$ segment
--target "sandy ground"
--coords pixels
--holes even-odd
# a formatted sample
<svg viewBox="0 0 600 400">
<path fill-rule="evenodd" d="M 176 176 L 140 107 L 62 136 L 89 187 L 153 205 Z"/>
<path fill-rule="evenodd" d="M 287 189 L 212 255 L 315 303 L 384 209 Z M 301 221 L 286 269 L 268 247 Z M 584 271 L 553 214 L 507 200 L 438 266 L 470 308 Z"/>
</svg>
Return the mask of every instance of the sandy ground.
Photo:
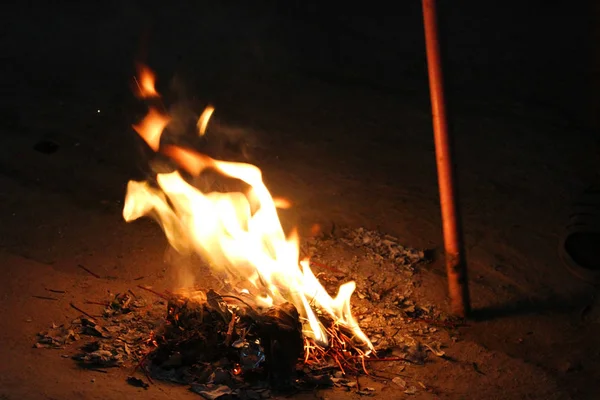
<svg viewBox="0 0 600 400">
<path fill-rule="evenodd" d="M 53 34 L 60 38 L 44 48 L 31 47 L 36 38 L 28 23 L 42 17 L 21 15 L 16 28 L 24 45 L 3 37 L 9 56 L 13 97 L 4 97 L 0 153 L 1 216 L 0 243 L 2 301 L 0 393 L 1 399 L 197 398 L 183 388 L 160 384 L 145 391 L 125 385 L 127 371 L 116 370 L 104 375 L 81 370 L 58 352 L 31 348 L 36 334 L 51 324 L 69 321 L 78 315 L 68 302 L 82 303 L 141 283 L 164 289 L 177 286 L 178 268 L 169 262 L 166 242 L 157 226 L 145 220 L 126 225 L 120 215 L 125 184 L 145 162 L 129 126 L 141 113 L 129 95 L 124 67 L 134 57 L 137 23 L 131 30 L 119 30 L 123 22 L 141 14 L 132 4 L 121 9 L 120 18 L 100 15 L 102 34 L 98 34 L 95 51 L 66 56 L 71 49 L 69 28 L 57 24 Z M 416 398 L 574 398 L 596 398 L 600 367 L 600 305 L 594 303 L 597 291 L 566 273 L 556 255 L 557 242 L 573 199 L 598 170 L 597 139 L 552 109 L 506 97 L 506 101 L 470 100 L 459 103 L 453 117 L 461 201 L 471 280 L 471 292 L 477 320 L 461 330 L 462 340 L 448 348 L 448 353 L 462 362 L 457 366 L 439 361 L 413 372 L 412 378 L 437 389 L 437 394 L 421 391 Z M 371 228 L 397 236 L 404 245 L 430 250 L 435 260 L 420 270 L 415 297 L 445 310 L 447 305 L 432 136 L 425 91 L 419 95 L 362 83 L 346 75 L 338 82 L 285 54 L 299 54 L 260 42 L 262 30 L 247 45 L 228 52 L 228 30 L 211 28 L 223 44 L 204 57 L 220 57 L 224 67 L 211 69 L 194 59 L 176 59 L 175 53 L 187 54 L 195 46 L 167 34 L 163 23 L 154 32 L 155 59 L 163 52 L 168 61 L 155 67 L 171 76 L 185 65 L 182 81 L 195 77 L 188 90 L 217 103 L 218 118 L 239 127 L 250 144 L 250 160 L 263 168 L 265 180 L 274 194 L 290 198 L 295 206 L 282 222 L 299 226 L 305 235 L 313 224 Z M 359 398 L 356 394 L 333 390 L 307 395 L 311 398 Z M 45 155 L 33 149 L 44 138 L 60 144 L 57 152 Z M 76 9 L 64 18 L 81 30 L 86 21 Z M 401 396 L 396 388 L 379 385 L 376 397 Z M 250 53 L 241 73 L 229 62 Z M 67 291 L 50 301 L 34 297 L 49 295 L 48 289 Z M 82 264 L 104 278 L 98 280 L 77 267 Z M 103 44 L 102 35 L 117 34 L 121 39 Z M 486 374 L 477 374 L 470 366 L 474 361 Z M 269 63 L 269 57 L 281 56 L 278 64 Z M 233 21 L 250 24 L 236 14 Z M 108 67 L 93 65 L 95 57 Z"/>
</svg>

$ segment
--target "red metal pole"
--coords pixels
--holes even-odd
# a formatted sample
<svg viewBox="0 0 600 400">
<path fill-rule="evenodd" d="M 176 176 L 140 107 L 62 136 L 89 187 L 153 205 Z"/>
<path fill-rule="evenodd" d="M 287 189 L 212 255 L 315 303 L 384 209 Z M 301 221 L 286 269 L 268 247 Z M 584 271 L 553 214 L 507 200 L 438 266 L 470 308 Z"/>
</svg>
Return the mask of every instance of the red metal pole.
<svg viewBox="0 0 600 400">
<path fill-rule="evenodd" d="M 466 261 L 458 210 L 456 199 L 455 176 L 453 167 L 451 145 L 448 133 L 438 37 L 436 6 L 436 0 L 422 0 L 430 91 L 439 189 L 445 251 L 445 257 L 452 314 L 461 317 L 467 317 L 470 311 L 470 303 Z"/>
</svg>

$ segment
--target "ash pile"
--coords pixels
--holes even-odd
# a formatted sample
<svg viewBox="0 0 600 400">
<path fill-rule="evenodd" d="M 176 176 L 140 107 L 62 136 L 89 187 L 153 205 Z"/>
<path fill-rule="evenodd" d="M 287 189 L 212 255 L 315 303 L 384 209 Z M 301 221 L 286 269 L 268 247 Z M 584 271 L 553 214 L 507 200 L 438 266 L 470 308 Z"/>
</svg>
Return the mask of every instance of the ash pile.
<svg viewBox="0 0 600 400">
<path fill-rule="evenodd" d="M 290 393 L 322 386 L 330 386 L 341 381 L 332 374 L 337 365 L 327 361 L 333 350 L 342 359 L 347 368 L 360 366 L 358 343 L 353 344 L 348 332 L 329 321 L 332 327 L 328 331 L 347 341 L 343 346 L 336 342 L 328 348 L 322 347 L 303 336 L 300 317 L 295 307 L 289 303 L 261 310 L 254 309 L 237 296 L 220 295 L 210 290 L 188 293 L 184 296 L 168 293 L 152 292 L 161 299 L 149 304 L 139 296 L 132 293 L 118 294 L 108 303 L 101 318 L 87 314 L 72 321 L 69 326 L 52 326 L 49 330 L 39 333 L 35 347 L 77 351 L 75 355 L 63 354 L 64 358 L 73 358 L 80 366 L 93 371 L 107 373 L 111 367 L 131 367 L 143 374 L 143 378 L 128 378 L 130 384 L 147 388 L 155 379 L 189 385 L 191 390 L 207 398 L 227 398 L 244 399 L 269 398 L 272 393 Z"/>
<path fill-rule="evenodd" d="M 108 374 L 110 368 L 121 367 L 131 368 L 136 372 L 127 380 L 130 384 L 147 388 L 157 379 L 185 385 L 206 399 L 251 399 L 268 398 L 278 393 L 292 393 L 321 387 L 336 387 L 363 395 L 374 395 L 374 388 L 356 386 L 356 376 L 363 375 L 400 385 L 408 395 L 424 389 L 393 375 L 394 371 L 424 365 L 430 355 L 445 357 L 439 332 L 453 333 L 459 325 L 430 305 L 418 305 L 412 298 L 418 265 L 424 262 L 424 253 L 398 245 L 394 238 L 362 229 L 346 230 L 338 237 L 332 236 L 309 240 L 302 248 L 314 258 L 313 268 L 320 281 L 329 292 L 338 288 L 340 280 L 354 279 L 358 285 L 353 300 L 352 312 L 375 347 L 375 352 L 371 352 L 346 329 L 324 313 L 317 314 L 330 339 L 327 347 L 303 335 L 300 315 L 291 302 L 265 309 L 258 309 L 240 296 L 200 290 L 187 291 L 184 296 L 169 292 L 162 293 L 140 286 L 152 301 L 132 291 L 114 295 L 107 302 L 86 302 L 103 306 L 102 316 L 93 315 L 73 305 L 83 315 L 66 325 L 55 326 L 39 334 L 34 347 L 65 350 L 60 356 L 74 359 L 81 367 Z M 396 364 L 384 373 L 371 367 L 373 360 Z"/>
</svg>

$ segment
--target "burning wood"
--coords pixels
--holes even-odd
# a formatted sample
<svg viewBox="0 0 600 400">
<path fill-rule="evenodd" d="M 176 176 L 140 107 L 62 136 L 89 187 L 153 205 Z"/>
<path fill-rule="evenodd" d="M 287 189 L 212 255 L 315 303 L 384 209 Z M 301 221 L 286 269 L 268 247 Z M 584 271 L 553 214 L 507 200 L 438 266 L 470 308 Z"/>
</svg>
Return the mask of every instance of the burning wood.
<svg viewBox="0 0 600 400">
<path fill-rule="evenodd" d="M 158 379 L 189 385 L 197 392 L 207 396 L 221 393 L 231 395 L 247 391 L 265 396 L 268 390 L 330 385 L 343 387 L 367 395 L 370 389 L 357 384 L 356 377 L 368 373 L 371 379 L 384 379 L 390 383 L 395 376 L 389 366 L 393 362 L 399 368 L 422 367 L 429 353 L 442 360 L 447 359 L 439 341 L 429 337 L 446 331 L 455 332 L 457 325 L 427 306 L 419 306 L 409 298 L 414 264 L 410 256 L 416 252 L 408 248 L 403 256 L 380 249 L 380 242 L 388 248 L 390 238 L 373 232 L 358 230 L 340 230 L 340 237 L 306 241 L 304 250 L 319 257 L 322 272 L 317 274 L 329 290 L 336 290 L 336 275 L 354 278 L 365 291 L 356 296 L 357 303 L 353 311 L 377 346 L 378 356 L 366 353 L 370 350 L 347 327 L 336 322 L 328 313 L 316 310 L 317 318 L 330 339 L 326 346 L 299 332 L 302 318 L 291 302 L 269 308 L 252 305 L 253 297 L 246 293 L 239 293 L 235 296 L 197 289 L 180 291 L 176 294 L 138 286 L 143 292 L 130 290 L 106 299 L 89 300 L 72 308 L 82 314 L 70 324 L 52 327 L 39 335 L 35 347 L 55 349 L 57 356 L 74 358 L 83 367 L 91 371 L 105 373 L 116 367 L 136 369 L 139 377 L 127 381 L 133 385 L 144 387 L 138 380 L 150 383 Z M 372 269 L 354 271 L 352 249 L 360 249 L 361 258 L 383 263 L 380 276 L 374 274 Z M 399 266 L 395 274 L 389 274 L 391 264 Z M 385 372 L 381 370 L 381 364 L 386 365 Z M 100 306 L 102 313 L 93 311 Z M 325 255 L 332 250 L 336 255 Z"/>
<path fill-rule="evenodd" d="M 357 386 L 359 395 L 373 391 L 345 378 L 369 373 L 368 363 L 372 361 L 398 361 L 421 364 L 426 356 L 422 346 L 404 344 L 397 356 L 376 358 L 374 342 L 381 349 L 399 346 L 395 338 L 408 317 L 421 323 L 430 310 L 417 309 L 398 292 L 398 276 L 412 276 L 412 266 L 422 260 L 424 254 L 399 245 L 394 238 L 360 229 L 343 239 L 346 245 L 377 252 L 377 262 L 390 261 L 394 268 L 408 267 L 377 282 L 373 275 L 359 282 L 364 289 L 356 294 L 363 303 L 361 311 L 363 324 L 373 320 L 375 335 L 372 342 L 356 321 L 350 301 L 357 285 L 353 281 L 337 284 L 350 275 L 338 268 L 328 268 L 320 263 L 313 264 L 334 274 L 328 275 L 314 274 L 308 257 L 300 261 L 299 239 L 295 232 L 285 235 L 276 210 L 289 206 L 289 202 L 273 198 L 263 182 L 261 170 L 254 165 L 217 160 L 186 148 L 162 145 L 161 136 L 171 118 L 151 108 L 146 119 L 134 128 L 150 147 L 182 169 L 157 174 L 155 183 L 129 182 L 123 214 L 127 222 L 150 214 L 159 221 L 172 247 L 183 253 L 196 253 L 204 257 L 215 272 L 227 275 L 229 291 L 219 294 L 212 290 L 181 293 L 161 293 L 149 288 L 139 286 L 159 299 L 150 303 L 131 292 L 116 295 L 108 301 L 89 301 L 85 304 L 105 307 L 103 316 L 95 316 L 71 303 L 72 308 L 84 315 L 67 326 L 61 326 L 40 334 L 36 347 L 64 349 L 84 336 L 94 337 L 73 357 L 85 368 L 132 366 L 144 372 L 148 381 L 159 379 L 191 385 L 194 391 L 212 399 L 251 390 L 255 393 L 242 398 L 256 398 L 258 391 L 267 389 L 288 390 L 306 386 L 335 385 Z M 198 175 L 209 170 L 242 183 L 242 191 L 201 191 L 186 180 L 186 174 Z M 141 98 L 155 98 L 154 77 L 148 69 L 143 69 L 138 83 Z M 200 134 L 204 135 L 213 108 L 199 119 Z M 130 377 L 128 383 L 147 388 L 139 378 Z M 441 357 L 445 354 L 436 346 L 426 346 L 431 352 Z M 382 303 L 382 307 L 367 307 L 370 300 Z"/>
<path fill-rule="evenodd" d="M 327 331 L 335 338 L 328 347 L 323 347 L 311 339 L 303 337 L 300 316 L 294 305 L 289 303 L 258 310 L 251 307 L 242 299 L 232 296 L 220 295 L 210 289 L 206 292 L 196 291 L 185 295 L 156 293 L 162 300 L 149 305 L 141 297 L 128 294 L 118 294 L 107 302 L 88 302 L 92 304 L 106 306 L 102 316 L 92 319 L 85 315 L 72 321 L 71 326 L 53 326 L 51 330 L 40 333 L 35 347 L 63 349 L 85 337 L 91 337 L 72 358 L 79 362 L 81 366 L 94 371 L 104 368 L 134 366 L 145 373 L 150 382 L 156 379 L 191 385 L 224 385 L 235 391 L 250 386 L 255 388 L 266 387 L 280 391 L 287 391 L 307 386 L 334 384 L 327 373 L 337 368 L 344 373 L 358 374 L 364 351 L 352 344 L 352 339 L 337 326 L 332 325 Z"/>
<path fill-rule="evenodd" d="M 151 106 L 145 119 L 133 127 L 151 149 L 170 158 L 181 170 L 156 174 L 157 187 L 146 182 L 129 181 L 122 215 L 127 222 L 150 215 L 159 222 L 172 247 L 182 253 L 197 253 L 210 263 L 212 268 L 227 275 L 230 283 L 255 294 L 252 303 L 267 307 L 281 307 L 287 303 L 293 304 L 300 317 L 303 334 L 325 348 L 331 339 L 316 314 L 317 310 L 323 311 L 337 324 L 351 330 L 352 336 L 372 350 L 373 346 L 352 315 L 350 301 L 355 285 L 354 281 L 340 285 L 337 297 L 331 297 L 312 272 L 309 259 L 300 260 L 298 235 L 294 232 L 288 235 L 283 230 L 277 211 L 278 206 L 288 207 L 289 202 L 276 201 L 265 185 L 259 168 L 249 164 L 217 160 L 188 148 L 170 144 L 161 146 L 163 133 L 171 119 Z M 240 181 L 246 189 L 226 193 L 216 188 L 203 191 L 188 182 L 183 171 L 197 177 L 209 171 L 216 172 L 222 179 Z M 199 118 L 198 127 L 200 134 L 204 134 L 214 108 L 210 105 Z M 140 80 L 147 83 L 142 91 L 154 94 L 153 79 L 143 79 L 150 73 L 146 67 Z"/>
<path fill-rule="evenodd" d="M 204 365 L 203 372 L 215 365 L 230 374 L 229 380 L 243 382 L 244 375 L 267 378 L 273 388 L 290 388 L 294 382 L 297 363 L 303 353 L 303 343 L 299 315 L 295 307 L 290 303 L 272 307 L 261 313 L 233 298 L 228 298 L 239 304 L 228 303 L 225 296 L 221 296 L 213 291 L 206 292 L 195 292 L 192 297 L 175 296 L 169 299 L 167 321 L 163 332 L 156 336 L 157 347 L 148 358 L 148 366 L 153 376 L 162 377 L 173 374 L 180 376 L 198 365 Z"/>
</svg>

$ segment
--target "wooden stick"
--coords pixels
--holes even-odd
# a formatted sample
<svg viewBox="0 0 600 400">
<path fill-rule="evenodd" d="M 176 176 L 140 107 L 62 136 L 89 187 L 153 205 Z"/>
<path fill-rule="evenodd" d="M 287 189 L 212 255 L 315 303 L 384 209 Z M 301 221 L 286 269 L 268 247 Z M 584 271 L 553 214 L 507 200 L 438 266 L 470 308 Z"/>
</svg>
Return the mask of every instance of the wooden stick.
<svg viewBox="0 0 600 400">
<path fill-rule="evenodd" d="M 46 296 L 33 295 L 32 297 L 44 300 L 49 300 L 56 301 L 59 299 L 55 298 Z"/>
<path fill-rule="evenodd" d="M 142 289 L 154 294 L 159 297 L 160 297 L 165 300 L 168 300 L 168 297 L 160 293 L 153 290 L 154 289 L 149 288 L 139 285 L 138 284 L 138 288 Z"/>
<path fill-rule="evenodd" d="M 76 306 L 71 302 L 70 305 L 72 308 L 83 314 L 89 318 L 94 321 L 96 321 L 96 318 Z"/>
<path fill-rule="evenodd" d="M 235 325 L 236 315 L 235 311 L 232 312 L 231 320 L 228 326 L 227 337 L 226 335 L 225 345 L 228 346 L 232 343 L 231 342 L 233 335 Z"/>
<path fill-rule="evenodd" d="M 77 266 L 91 275 L 99 279 L 101 279 L 101 276 L 100 276 L 87 268 L 84 266 L 80 264 Z"/>
<path fill-rule="evenodd" d="M 339 270 L 333 267 L 328 266 L 322 263 L 316 261 L 310 260 L 310 264 L 327 270 L 331 272 L 340 274 L 343 273 Z"/>
<path fill-rule="evenodd" d="M 456 189 L 450 139 L 447 125 L 440 52 L 439 47 L 436 8 L 436 0 L 422 0 L 424 20 L 426 48 L 433 122 L 439 188 L 445 250 L 445 256 L 452 314 L 465 318 L 470 313 L 470 302 L 468 286 L 467 269 L 458 208 L 456 201 L 457 193 Z"/>
<path fill-rule="evenodd" d="M 98 305 L 106 307 L 110 305 L 108 302 L 104 302 L 90 301 L 86 300 L 85 303 L 85 304 L 89 304 Z"/>
</svg>

